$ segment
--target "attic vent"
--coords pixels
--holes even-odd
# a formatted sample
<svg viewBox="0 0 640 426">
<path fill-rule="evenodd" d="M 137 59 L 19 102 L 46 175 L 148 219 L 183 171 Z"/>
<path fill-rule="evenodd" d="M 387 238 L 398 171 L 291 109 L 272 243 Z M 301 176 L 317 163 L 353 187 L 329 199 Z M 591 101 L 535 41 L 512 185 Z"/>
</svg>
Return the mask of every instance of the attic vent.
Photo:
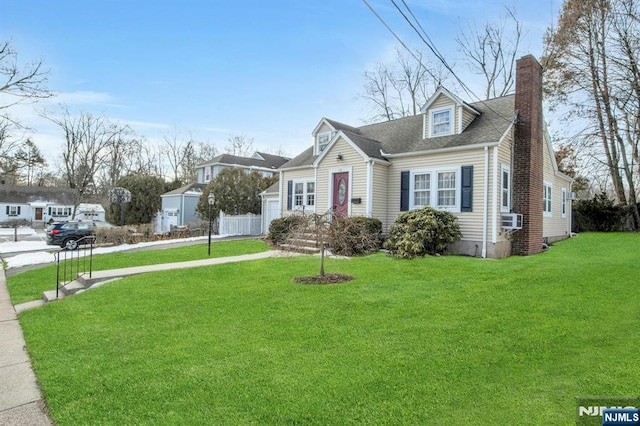
<svg viewBox="0 0 640 426">
<path fill-rule="evenodd" d="M 523 218 L 522 214 L 512 213 L 508 213 L 506 214 L 502 214 L 501 218 L 502 228 L 505 229 L 522 229 Z"/>
</svg>

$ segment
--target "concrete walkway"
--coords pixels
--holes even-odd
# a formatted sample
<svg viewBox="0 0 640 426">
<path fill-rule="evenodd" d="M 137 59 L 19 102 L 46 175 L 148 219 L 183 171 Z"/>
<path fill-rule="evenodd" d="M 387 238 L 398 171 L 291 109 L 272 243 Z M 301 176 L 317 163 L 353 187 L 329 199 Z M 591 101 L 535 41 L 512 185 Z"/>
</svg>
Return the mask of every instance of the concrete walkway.
<svg viewBox="0 0 640 426">
<path fill-rule="evenodd" d="M 6 284 L 4 270 L 0 270 L 0 424 L 13 426 L 34 425 L 52 425 L 53 423 L 46 413 L 46 406 L 39 388 L 26 347 L 22 330 L 18 321 L 16 311 L 11 303 Z"/>
<path fill-rule="evenodd" d="M 41 394 L 37 380 L 32 368 L 21 327 L 18 321 L 16 312 L 40 306 L 44 303 L 40 301 L 30 302 L 14 307 L 11 303 L 6 284 L 4 270 L 0 270 L 0 425 L 6 426 L 41 425 L 52 425 L 53 423 L 48 416 L 45 402 Z M 272 257 L 295 256 L 295 254 L 276 251 L 268 251 L 254 254 L 180 262 L 92 272 L 91 282 L 106 281 L 111 279 L 144 273 L 205 266 L 261 259 Z"/>
</svg>

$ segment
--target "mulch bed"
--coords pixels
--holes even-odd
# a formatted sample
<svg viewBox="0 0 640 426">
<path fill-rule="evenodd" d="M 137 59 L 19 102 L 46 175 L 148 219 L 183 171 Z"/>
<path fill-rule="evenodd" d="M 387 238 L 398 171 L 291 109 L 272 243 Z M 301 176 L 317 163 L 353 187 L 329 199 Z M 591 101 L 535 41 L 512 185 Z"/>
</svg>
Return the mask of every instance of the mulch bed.
<svg viewBox="0 0 640 426">
<path fill-rule="evenodd" d="M 356 278 L 350 275 L 335 273 L 337 274 L 326 274 L 323 276 L 318 275 L 314 276 L 298 277 L 293 278 L 292 283 L 304 284 L 318 285 L 323 284 L 336 284 L 351 281 Z"/>
</svg>

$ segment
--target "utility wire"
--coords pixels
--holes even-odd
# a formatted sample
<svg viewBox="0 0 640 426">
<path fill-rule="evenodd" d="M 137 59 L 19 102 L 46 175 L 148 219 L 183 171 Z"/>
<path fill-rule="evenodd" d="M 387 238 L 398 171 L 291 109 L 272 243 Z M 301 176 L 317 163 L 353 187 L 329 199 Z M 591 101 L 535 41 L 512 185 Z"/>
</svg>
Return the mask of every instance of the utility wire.
<svg viewBox="0 0 640 426">
<path fill-rule="evenodd" d="M 420 32 L 394 0 L 390 0 L 405 20 L 418 35 L 423 42 L 459 83 L 468 95 L 474 97 L 488 109 L 502 119 L 510 123 L 514 123 L 514 119 L 505 117 L 492 108 L 483 100 L 473 92 L 455 72 L 438 50 L 420 23 L 404 0 L 401 0 L 424 34 Z M 410 53 L 412 57 L 418 61 L 432 78 L 437 79 L 431 71 L 423 65 L 414 53 L 394 31 L 369 3 L 367 0 L 362 0 L 363 2 L 376 17 L 403 47 Z M 492 125 L 497 132 L 498 130 L 492 123 Z"/>
</svg>

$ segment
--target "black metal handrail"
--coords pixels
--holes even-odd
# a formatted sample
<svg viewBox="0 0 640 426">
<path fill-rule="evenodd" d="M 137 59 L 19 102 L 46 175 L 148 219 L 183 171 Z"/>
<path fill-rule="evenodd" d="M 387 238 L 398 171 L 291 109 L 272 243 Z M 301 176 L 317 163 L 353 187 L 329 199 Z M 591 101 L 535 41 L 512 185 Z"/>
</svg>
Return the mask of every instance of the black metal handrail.
<svg viewBox="0 0 640 426">
<path fill-rule="evenodd" d="M 67 283 L 87 274 L 87 272 L 90 279 L 92 276 L 92 260 L 93 248 L 95 240 L 95 236 L 91 235 L 77 239 L 77 249 L 73 250 L 63 248 L 54 254 L 56 261 L 56 299 L 59 297 L 60 283 Z"/>
</svg>

